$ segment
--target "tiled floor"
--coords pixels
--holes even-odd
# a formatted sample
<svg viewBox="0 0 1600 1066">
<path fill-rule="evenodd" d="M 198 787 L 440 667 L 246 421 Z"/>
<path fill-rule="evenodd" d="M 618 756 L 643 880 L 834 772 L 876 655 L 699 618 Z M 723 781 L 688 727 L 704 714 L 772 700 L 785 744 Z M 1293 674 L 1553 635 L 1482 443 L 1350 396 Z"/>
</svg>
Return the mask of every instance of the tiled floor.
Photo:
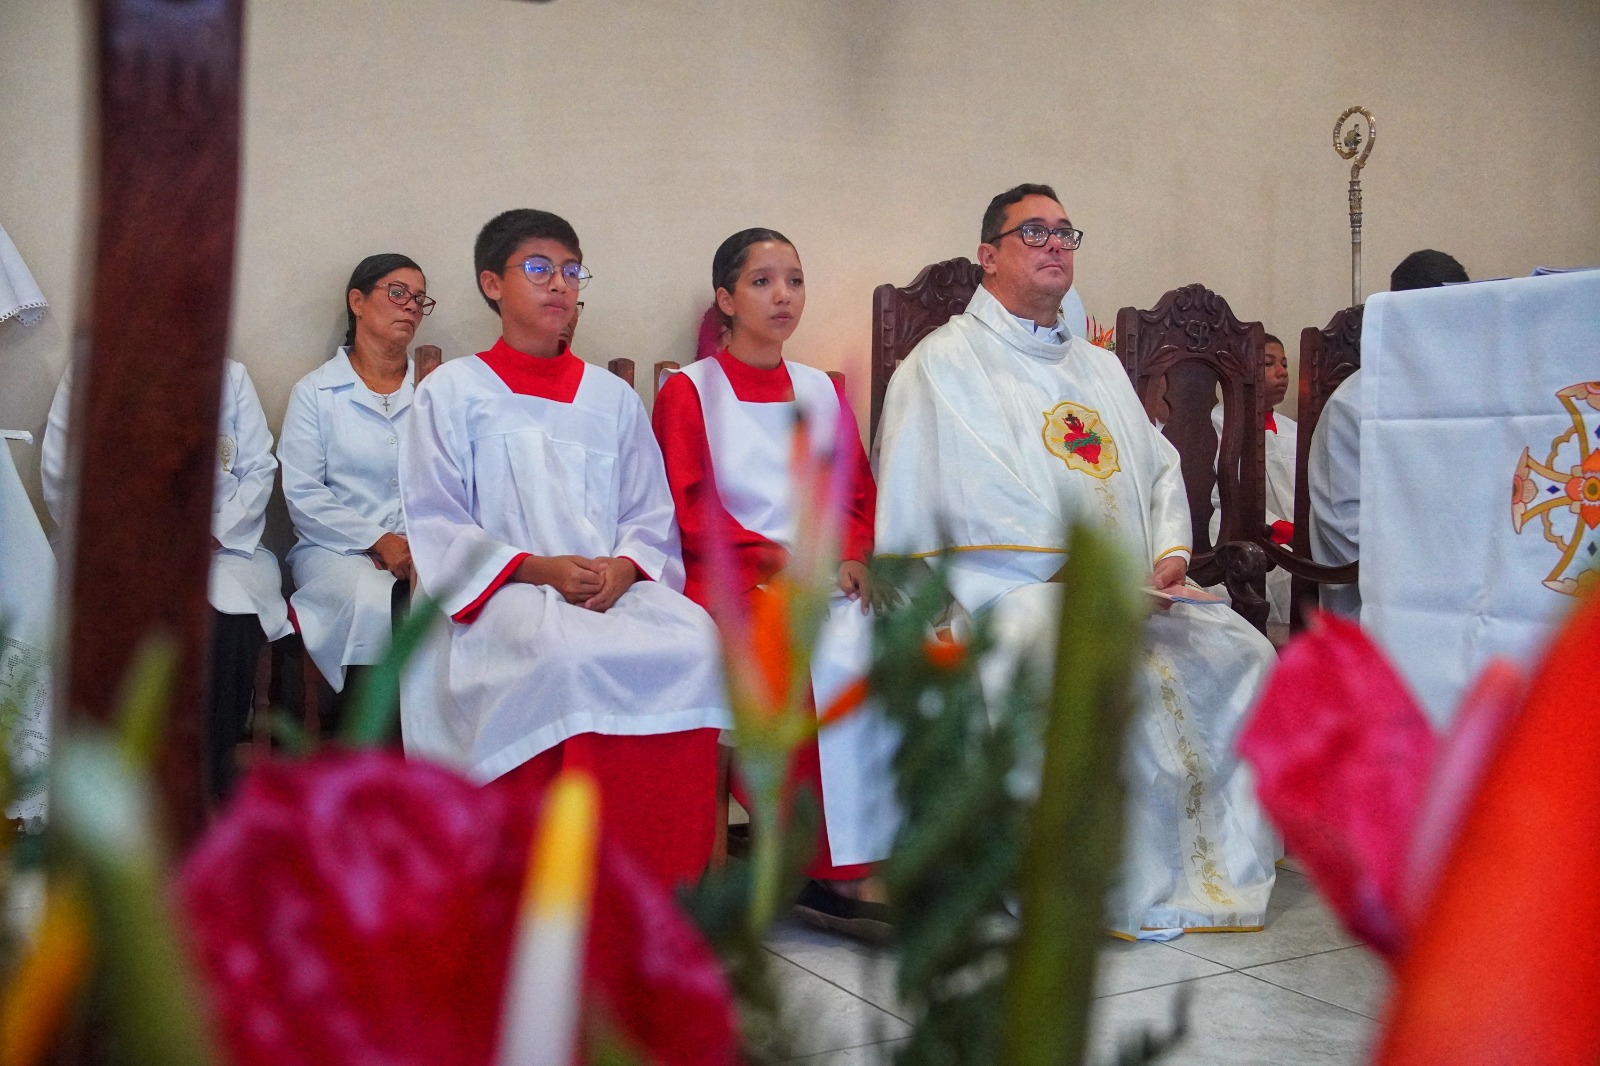
<svg viewBox="0 0 1600 1066">
<path fill-rule="evenodd" d="M 1322 1064 L 1337 1066 L 1364 1062 L 1387 985 L 1382 964 L 1336 924 L 1301 873 L 1282 868 L 1274 893 L 1266 930 L 1260 933 L 1187 935 L 1169 943 L 1126 943 L 1107 938 L 1101 960 L 1088 1061 L 1112 1063 L 1117 1045 L 1143 1028 L 1164 1032 L 1171 1026 L 1173 1001 L 1182 989 L 1190 992 L 1188 1036 L 1162 1063 L 1172 1066 L 1228 1066 Z M 797 1063 L 831 1066 L 857 1066 L 890 1061 L 894 1047 L 910 1029 L 894 991 L 893 955 L 790 922 L 779 926 L 767 946 L 778 957 L 781 988 L 801 1024 L 795 1028 Z"/>
<path fill-rule="evenodd" d="M 1382 964 L 1336 924 L 1300 872 L 1281 868 L 1265 929 L 1262 933 L 1186 935 L 1170 943 L 1126 943 L 1107 937 L 1101 954 L 1089 1062 L 1111 1064 L 1119 1044 L 1144 1028 L 1167 1032 L 1179 990 L 1188 989 L 1190 1033 L 1163 1066 L 1353 1066 L 1364 1061 L 1387 986 Z M 889 951 L 817 931 L 791 921 L 780 925 L 768 942 L 794 1039 L 792 1063 L 816 1066 L 864 1066 L 889 1062 L 894 1048 L 909 1031 L 908 1014 L 895 995 L 894 960 Z M 42 906 L 42 878 L 23 878 L 9 918 L 15 932 L 25 934 Z"/>
</svg>

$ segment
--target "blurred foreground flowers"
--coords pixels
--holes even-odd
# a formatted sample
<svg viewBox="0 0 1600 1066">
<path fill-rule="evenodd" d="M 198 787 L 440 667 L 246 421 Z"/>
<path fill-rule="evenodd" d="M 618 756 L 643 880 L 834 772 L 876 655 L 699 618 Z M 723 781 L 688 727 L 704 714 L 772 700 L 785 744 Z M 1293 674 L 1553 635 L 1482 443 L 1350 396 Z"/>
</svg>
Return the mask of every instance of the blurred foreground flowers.
<svg viewBox="0 0 1600 1066">
<path fill-rule="evenodd" d="M 1393 668 L 1357 626 L 1328 614 L 1287 648 L 1239 744 L 1258 771 L 1262 798 L 1294 853 L 1345 924 L 1386 957 L 1396 976 L 1377 1060 L 1386 1064 L 1594 1063 L 1600 1060 L 1600 917 L 1591 903 L 1600 880 L 1600 702 L 1593 680 L 1600 668 L 1600 598 L 1591 596 L 1572 613 L 1528 676 L 1504 661 L 1489 664 L 1465 696 L 1447 736 L 1437 737 Z"/>
<path fill-rule="evenodd" d="M 350 715 L 345 746 L 258 766 L 175 875 L 165 859 L 148 786 L 175 656 L 153 647 L 131 684 L 119 736 L 69 730 L 57 748 L 47 914 L 30 954 L 8 972 L 0 1066 L 52 1061 L 126 1062 L 167 1066 L 384 1064 L 390 1066 L 761 1063 L 785 1057 L 787 1029 L 812 1022 L 785 1011 L 762 941 L 793 899 L 816 838 L 807 798 L 784 795 L 793 750 L 871 697 L 903 731 L 894 773 L 904 818 L 884 872 L 898 929 L 898 989 L 914 1020 L 899 1062 L 971 1066 L 1082 1063 L 1106 888 L 1117 867 L 1122 808 L 1119 768 L 1143 604 L 1124 558 L 1090 529 L 1071 531 L 1055 671 L 1049 679 L 1019 675 L 996 706 L 987 705 L 976 672 L 989 640 L 982 624 L 961 644 L 941 627 L 948 602 L 942 575 L 873 574 L 911 590 L 908 603 L 878 613 L 870 674 L 820 711 L 811 706 L 807 663 L 835 586 L 842 478 L 799 434 L 794 457 L 799 543 L 784 572 L 751 597 L 725 587 L 718 612 L 741 770 L 755 795 L 751 859 L 714 870 L 679 900 L 668 897 L 609 841 L 582 777 L 561 776 L 537 811 L 436 766 L 369 749 L 392 729 L 401 668 L 435 611 L 416 609 Z M 1171 1043 L 1142 1035 L 1119 1062 L 1147 1061 Z"/>
</svg>

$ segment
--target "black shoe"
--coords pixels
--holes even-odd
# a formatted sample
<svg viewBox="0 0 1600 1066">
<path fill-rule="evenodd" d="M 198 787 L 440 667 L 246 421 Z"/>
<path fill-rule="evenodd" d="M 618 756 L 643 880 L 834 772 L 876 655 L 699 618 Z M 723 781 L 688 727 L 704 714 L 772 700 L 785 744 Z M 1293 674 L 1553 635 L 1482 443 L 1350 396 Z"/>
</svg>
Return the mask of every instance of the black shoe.
<svg viewBox="0 0 1600 1066">
<path fill-rule="evenodd" d="M 874 944 L 883 944 L 891 941 L 893 930 L 890 907 L 886 904 L 852 899 L 811 880 L 807 882 L 794 906 L 795 913 L 803 921 L 818 928 L 839 933 Z"/>
</svg>

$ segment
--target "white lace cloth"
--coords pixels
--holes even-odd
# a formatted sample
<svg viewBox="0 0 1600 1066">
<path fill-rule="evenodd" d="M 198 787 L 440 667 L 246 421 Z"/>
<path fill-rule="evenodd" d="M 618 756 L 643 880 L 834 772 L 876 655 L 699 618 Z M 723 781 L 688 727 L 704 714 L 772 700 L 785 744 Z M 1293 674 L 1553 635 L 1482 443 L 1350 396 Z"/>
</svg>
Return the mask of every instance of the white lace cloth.
<svg viewBox="0 0 1600 1066">
<path fill-rule="evenodd" d="M 0 226 L 0 323 L 16 315 L 25 326 L 33 326 L 41 319 L 47 306 L 44 296 L 13 242 Z"/>
</svg>

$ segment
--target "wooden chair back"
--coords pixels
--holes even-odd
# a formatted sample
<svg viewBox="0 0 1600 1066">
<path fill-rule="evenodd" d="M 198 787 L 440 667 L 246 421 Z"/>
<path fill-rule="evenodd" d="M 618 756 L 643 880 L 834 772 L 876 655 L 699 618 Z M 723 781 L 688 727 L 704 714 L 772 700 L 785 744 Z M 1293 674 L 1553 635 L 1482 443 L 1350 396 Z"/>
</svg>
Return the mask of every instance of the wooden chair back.
<svg viewBox="0 0 1600 1066">
<path fill-rule="evenodd" d="M 1338 311 L 1324 328 L 1306 327 L 1301 334 L 1299 362 L 1295 507 L 1293 516 L 1296 532 L 1294 547 L 1309 556 L 1309 514 L 1308 469 L 1310 442 L 1328 400 L 1339 385 L 1360 367 L 1360 344 L 1364 304 Z"/>
<path fill-rule="evenodd" d="M 437 345 L 418 345 L 413 352 L 413 360 L 415 375 L 414 386 L 421 384 L 424 378 L 436 369 L 442 364 L 442 351 Z"/>
<path fill-rule="evenodd" d="M 678 361 L 664 360 L 655 363 L 653 372 L 654 390 L 653 395 L 658 395 L 668 376 L 682 367 Z"/>
<path fill-rule="evenodd" d="M 632 388 L 635 384 L 635 365 L 632 359 L 624 358 L 616 358 L 609 361 L 607 365 L 609 371 L 623 380 Z"/>
<path fill-rule="evenodd" d="M 1281 547 L 1268 553 L 1276 563 L 1292 573 L 1290 630 L 1303 629 L 1306 607 L 1315 605 L 1317 585 L 1347 583 L 1357 580 L 1358 563 L 1334 568 L 1315 563 L 1311 555 L 1309 457 L 1313 437 L 1325 405 L 1337 387 L 1361 366 L 1360 347 L 1364 304 L 1337 311 L 1325 328 L 1307 327 L 1301 333 L 1299 364 L 1294 532 L 1290 546 L 1294 560 L 1283 560 Z"/>
<path fill-rule="evenodd" d="M 963 312 L 982 279 L 982 268 L 968 259 L 959 257 L 926 266 L 908 286 L 900 287 L 887 283 L 874 289 L 871 379 L 872 385 L 869 438 L 875 439 L 888 382 L 900 363 L 924 337 L 954 316 Z"/>
<path fill-rule="evenodd" d="M 1238 321 L 1224 298 L 1198 283 L 1167 292 L 1149 311 L 1126 306 L 1117 314 L 1116 349 L 1148 415 L 1179 451 L 1192 524 L 1191 578 L 1201 585 L 1225 584 L 1239 613 L 1264 633 L 1269 607 L 1265 597 L 1265 572 L 1271 567 L 1256 542 L 1265 524 L 1264 395 L 1265 331 L 1261 323 Z M 1209 536 L 1213 487 L 1220 497 L 1221 522 L 1215 546 Z M 1220 388 L 1225 423 L 1220 442 L 1211 419 Z"/>
</svg>

